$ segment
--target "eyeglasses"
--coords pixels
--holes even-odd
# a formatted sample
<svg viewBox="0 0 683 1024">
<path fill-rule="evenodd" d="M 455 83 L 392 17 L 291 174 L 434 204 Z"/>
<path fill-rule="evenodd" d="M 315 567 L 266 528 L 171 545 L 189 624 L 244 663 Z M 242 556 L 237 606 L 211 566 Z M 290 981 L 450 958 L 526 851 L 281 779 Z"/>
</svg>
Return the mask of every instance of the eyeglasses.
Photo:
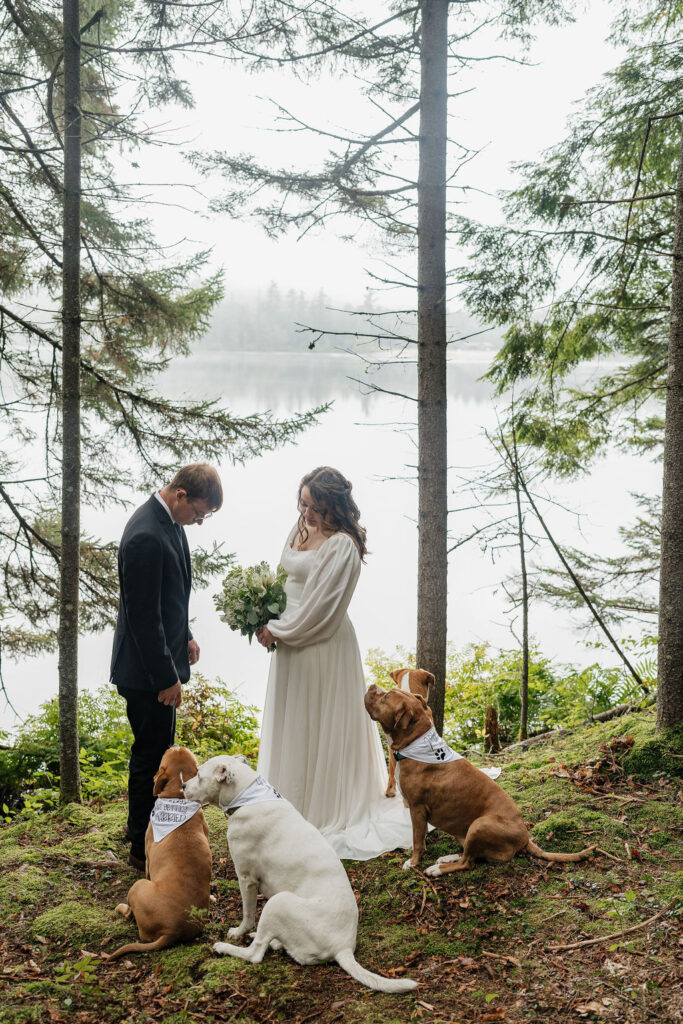
<svg viewBox="0 0 683 1024">
<path fill-rule="evenodd" d="M 213 516 L 216 510 L 211 510 L 207 512 L 198 512 L 194 501 L 188 497 L 187 500 L 195 514 L 195 521 L 203 521 Z"/>
</svg>

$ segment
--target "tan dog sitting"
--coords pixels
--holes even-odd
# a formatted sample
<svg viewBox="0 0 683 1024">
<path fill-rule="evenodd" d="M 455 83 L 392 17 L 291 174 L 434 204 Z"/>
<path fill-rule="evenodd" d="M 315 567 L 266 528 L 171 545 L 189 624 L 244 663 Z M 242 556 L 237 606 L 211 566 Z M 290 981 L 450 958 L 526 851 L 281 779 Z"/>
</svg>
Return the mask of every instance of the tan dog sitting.
<svg viewBox="0 0 683 1024">
<path fill-rule="evenodd" d="M 440 857 L 436 864 L 426 869 L 426 875 L 438 876 L 453 871 L 471 869 L 478 859 L 504 863 L 523 851 L 546 860 L 564 862 L 575 862 L 589 856 L 594 846 L 574 854 L 546 853 L 531 840 L 519 810 L 512 799 L 492 779 L 449 748 L 436 732 L 424 698 L 396 688 L 386 691 L 372 685 L 365 694 L 365 707 L 372 719 L 378 721 L 390 738 L 398 764 L 398 781 L 401 793 L 409 805 L 413 829 L 413 854 L 403 865 L 404 869 L 417 867 L 425 851 L 425 837 L 428 823 L 459 840 L 464 854 Z"/>
<path fill-rule="evenodd" d="M 165 752 L 154 780 L 154 795 L 158 798 L 151 816 L 145 839 L 147 878 L 137 880 L 128 892 L 127 903 L 118 904 L 116 910 L 129 920 L 135 917 L 141 941 L 122 946 L 111 954 L 109 960 L 130 952 L 161 949 L 177 943 L 192 940 L 203 931 L 203 922 L 190 912 L 194 909 L 207 909 L 209 905 L 212 867 L 208 828 L 199 802 L 185 801 L 181 785 L 197 774 L 198 762 L 192 753 L 184 747 L 172 747 Z"/>
<path fill-rule="evenodd" d="M 430 691 L 434 684 L 435 678 L 433 674 L 421 669 L 399 668 L 388 673 L 399 689 L 423 697 L 426 702 L 429 698 Z M 396 791 L 396 761 L 390 745 L 388 743 L 388 770 L 389 778 L 385 796 L 394 798 Z"/>
</svg>

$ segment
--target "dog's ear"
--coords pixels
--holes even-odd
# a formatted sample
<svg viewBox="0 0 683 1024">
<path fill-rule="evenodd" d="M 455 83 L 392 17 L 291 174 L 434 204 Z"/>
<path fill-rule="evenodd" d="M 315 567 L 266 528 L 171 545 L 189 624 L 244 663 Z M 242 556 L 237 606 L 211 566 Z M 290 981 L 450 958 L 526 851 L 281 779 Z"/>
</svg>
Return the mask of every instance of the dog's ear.
<svg viewBox="0 0 683 1024">
<path fill-rule="evenodd" d="M 426 685 L 429 691 L 435 684 L 435 676 L 431 673 L 425 670 L 418 669 L 420 670 L 416 670 L 420 676 L 420 682 Z"/>
<path fill-rule="evenodd" d="M 428 705 L 426 700 L 422 695 L 418 694 L 413 694 L 413 695 L 421 704 L 423 708 L 427 708 Z"/>
<path fill-rule="evenodd" d="M 234 772 L 225 764 L 219 764 L 214 770 L 214 779 L 220 784 L 233 782 L 235 778 Z"/>
<path fill-rule="evenodd" d="M 391 729 L 392 733 L 396 731 L 404 720 L 409 719 L 410 715 L 410 710 L 407 706 L 402 706 L 397 709 Z"/>
<path fill-rule="evenodd" d="M 160 767 L 156 774 L 154 776 L 154 783 L 153 794 L 156 798 L 164 788 L 168 780 L 165 768 Z"/>
<path fill-rule="evenodd" d="M 406 669 L 400 668 L 395 670 L 394 670 L 389 673 L 390 677 L 394 680 L 394 682 L 398 684 L 401 676 Z"/>
</svg>

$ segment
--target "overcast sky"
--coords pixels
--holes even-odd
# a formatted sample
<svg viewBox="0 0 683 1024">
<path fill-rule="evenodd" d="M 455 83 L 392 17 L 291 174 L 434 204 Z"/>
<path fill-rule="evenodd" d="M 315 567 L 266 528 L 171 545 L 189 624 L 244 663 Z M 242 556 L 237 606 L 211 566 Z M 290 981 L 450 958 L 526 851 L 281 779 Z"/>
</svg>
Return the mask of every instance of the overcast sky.
<svg viewBox="0 0 683 1024">
<path fill-rule="evenodd" d="M 494 223 L 500 214 L 495 194 L 515 182 L 509 167 L 513 162 L 531 160 L 561 137 L 573 104 L 618 60 L 618 53 L 606 42 L 612 10 L 601 0 L 578 12 L 576 23 L 553 29 L 541 28 L 523 66 L 500 60 L 477 64 L 453 84 L 472 91 L 451 101 L 451 135 L 480 153 L 458 180 L 480 190 L 468 193 L 461 212 Z M 296 81 L 283 70 L 254 75 L 214 60 L 204 64 L 189 61 L 185 69 L 197 102 L 194 111 L 171 110 L 160 112 L 157 126 L 178 145 L 175 150 L 151 148 L 136 157 L 142 168 L 130 172 L 148 182 L 190 181 L 193 175 L 182 159 L 183 148 L 253 152 L 272 166 L 314 169 L 327 144 L 308 142 L 303 135 L 274 131 L 272 98 L 309 122 L 333 130 L 362 129 L 366 108 L 355 81 L 327 75 L 308 84 Z M 309 293 L 323 288 L 333 297 L 358 301 L 369 284 L 365 271 L 379 255 L 366 244 L 338 241 L 331 231 L 320 230 L 297 242 L 295 234 L 273 241 L 252 221 L 237 221 L 215 214 L 202 218 L 170 206 L 151 206 L 161 239 L 168 245 L 183 237 L 214 248 L 215 263 L 225 267 L 227 288 L 237 291 L 256 289 L 272 280 L 284 289 L 293 287 Z M 153 201 L 195 205 L 202 200 L 185 188 L 156 188 L 145 191 Z M 514 48 L 483 40 L 479 52 L 514 52 Z M 206 196 L 216 194 L 219 182 L 194 180 Z"/>
</svg>

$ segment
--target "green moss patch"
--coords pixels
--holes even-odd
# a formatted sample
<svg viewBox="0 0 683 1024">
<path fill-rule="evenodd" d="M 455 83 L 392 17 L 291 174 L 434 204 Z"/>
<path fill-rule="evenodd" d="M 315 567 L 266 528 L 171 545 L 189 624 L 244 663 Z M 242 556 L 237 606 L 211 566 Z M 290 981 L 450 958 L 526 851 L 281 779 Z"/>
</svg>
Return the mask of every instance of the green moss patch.
<svg viewBox="0 0 683 1024">
<path fill-rule="evenodd" d="M 36 865 L 25 862 L 17 870 L 3 871 L 0 875 L 0 912 L 4 916 L 16 910 L 16 905 L 25 906 L 38 905 L 45 896 L 51 884 L 44 871 Z"/>
<path fill-rule="evenodd" d="M 114 910 L 138 876 L 125 867 L 122 834 L 126 811 L 124 800 L 39 814 L 0 827 L 0 911 L 5 918 L 0 937 L 0 1024 L 46 1024 L 52 1012 L 83 1024 L 137 1024 L 145 1014 L 170 1024 L 233 1019 L 245 1024 L 267 1021 L 360 1024 L 452 1024 L 487 1020 L 519 1024 L 568 1024 L 570 1017 L 641 1024 L 676 1019 L 682 997 L 674 977 L 683 935 L 683 809 L 674 773 L 649 764 L 653 775 L 639 778 L 625 766 L 625 759 L 658 743 L 650 710 L 504 755 L 501 784 L 520 807 L 535 841 L 545 850 L 570 852 L 595 843 L 610 855 L 564 865 L 522 855 L 503 865 L 478 864 L 474 870 L 431 879 L 421 871 L 402 871 L 406 853 L 398 851 L 369 862 L 345 864 L 360 905 L 356 960 L 370 971 L 419 980 L 419 990 L 406 996 L 372 992 L 353 981 L 334 963 L 309 967 L 296 964 L 282 951 L 269 951 L 260 965 L 214 954 L 210 945 L 240 920 L 240 892 L 226 844 L 226 819 L 218 810 L 208 809 L 217 900 L 208 910 L 205 934 L 193 943 L 109 963 L 96 955 L 137 937 L 135 924 L 123 920 Z M 460 848 L 453 838 L 437 831 L 429 833 L 423 867 Z M 84 957 L 82 949 L 94 954 L 91 979 L 79 979 L 70 987 L 56 983 Z M 585 768 L 606 763 L 605 745 L 615 753 L 618 768 L 597 781 Z M 583 942 L 592 936 L 602 941 L 566 952 L 554 952 L 555 944 Z M 592 1000 L 605 1011 L 601 1016 L 576 1008 Z M 670 904 L 670 910 L 651 924 L 644 923 Z M 635 924 L 643 927 L 625 936 L 619 933 Z"/>
<path fill-rule="evenodd" d="M 111 935 L 121 936 L 129 934 L 131 926 L 104 903 L 90 902 L 86 903 L 68 900 L 52 907 L 34 919 L 29 930 L 32 936 L 39 935 L 49 939 L 62 939 L 67 938 L 76 943 L 85 944 L 93 941 L 97 942 Z"/>
</svg>

